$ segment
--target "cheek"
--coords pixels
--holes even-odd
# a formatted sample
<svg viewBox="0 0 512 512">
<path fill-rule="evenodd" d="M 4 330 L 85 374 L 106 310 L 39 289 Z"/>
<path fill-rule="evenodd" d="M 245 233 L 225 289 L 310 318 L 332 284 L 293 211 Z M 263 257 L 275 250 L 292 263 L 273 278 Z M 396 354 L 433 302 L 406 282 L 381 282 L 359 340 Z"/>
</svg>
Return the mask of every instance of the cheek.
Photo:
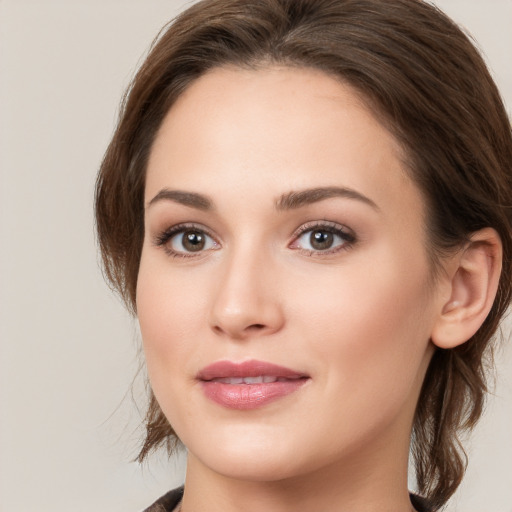
<svg viewBox="0 0 512 512">
<path fill-rule="evenodd" d="M 310 347 L 324 366 L 320 373 L 328 376 L 333 387 L 365 393 L 376 398 L 383 394 L 396 396 L 396 400 L 403 400 L 415 382 L 428 346 L 432 319 L 432 309 L 428 289 L 428 268 L 421 255 L 401 256 L 391 251 L 386 251 L 368 260 L 361 258 L 352 265 L 348 265 L 332 275 L 316 276 L 301 289 L 296 297 L 297 309 L 295 313 L 297 319 L 304 318 L 306 322 L 298 320 L 300 331 L 309 333 Z"/>
<path fill-rule="evenodd" d="M 170 272 L 168 264 L 159 262 L 157 258 L 145 258 L 143 253 L 137 285 L 137 311 L 149 376 L 154 387 L 158 389 L 158 383 L 161 378 L 174 375 L 176 367 L 182 370 L 184 359 L 189 360 L 194 347 L 190 342 L 190 338 L 197 338 L 197 334 L 200 327 L 199 319 L 205 317 L 201 312 L 204 308 L 204 295 L 193 293 L 194 287 L 190 280 Z"/>
<path fill-rule="evenodd" d="M 205 316 L 199 312 L 203 309 L 200 295 L 192 293 L 193 285 L 174 273 L 170 273 L 168 265 L 156 265 L 142 259 L 140 267 L 137 292 L 137 312 L 142 338 L 148 378 L 153 392 L 167 419 L 183 440 L 182 433 L 188 431 L 182 424 L 187 422 L 190 406 L 188 400 L 194 383 L 193 378 L 197 369 L 192 366 L 199 359 L 200 349 L 196 341 L 202 339 L 198 319 Z"/>
</svg>

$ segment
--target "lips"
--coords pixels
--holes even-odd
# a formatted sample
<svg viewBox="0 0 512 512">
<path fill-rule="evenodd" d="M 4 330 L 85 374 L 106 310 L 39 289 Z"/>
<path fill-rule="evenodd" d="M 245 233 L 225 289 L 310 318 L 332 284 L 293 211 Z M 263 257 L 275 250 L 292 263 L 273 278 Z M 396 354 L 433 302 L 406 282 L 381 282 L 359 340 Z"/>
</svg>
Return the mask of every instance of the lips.
<svg viewBox="0 0 512 512">
<path fill-rule="evenodd" d="M 220 405 L 230 409 L 245 410 L 258 408 L 298 391 L 309 378 L 306 374 L 291 369 L 265 362 L 252 360 L 239 363 L 227 361 L 220 361 L 206 367 L 200 371 L 197 377 L 207 398 Z"/>
</svg>

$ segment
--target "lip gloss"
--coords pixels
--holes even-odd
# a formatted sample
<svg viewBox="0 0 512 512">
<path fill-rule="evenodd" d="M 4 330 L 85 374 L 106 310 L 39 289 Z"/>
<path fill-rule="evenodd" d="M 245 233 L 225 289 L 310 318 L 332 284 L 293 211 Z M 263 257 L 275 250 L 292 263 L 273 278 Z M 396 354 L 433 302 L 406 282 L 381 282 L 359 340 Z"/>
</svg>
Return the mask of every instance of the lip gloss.
<svg viewBox="0 0 512 512">
<path fill-rule="evenodd" d="M 203 391 L 209 399 L 226 408 L 240 410 L 256 409 L 296 391 L 310 378 L 306 375 L 284 367 L 261 361 L 252 360 L 240 363 L 236 363 L 228 361 L 220 361 L 204 368 L 198 375 L 198 379 L 201 383 Z"/>
</svg>

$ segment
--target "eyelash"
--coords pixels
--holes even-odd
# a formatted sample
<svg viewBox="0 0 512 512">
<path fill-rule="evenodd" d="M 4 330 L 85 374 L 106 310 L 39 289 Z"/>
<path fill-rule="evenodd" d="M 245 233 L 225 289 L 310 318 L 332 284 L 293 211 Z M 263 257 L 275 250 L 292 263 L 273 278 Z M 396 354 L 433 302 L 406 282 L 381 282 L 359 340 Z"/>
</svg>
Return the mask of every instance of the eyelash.
<svg viewBox="0 0 512 512">
<path fill-rule="evenodd" d="M 314 222 L 307 223 L 300 227 L 294 235 L 294 240 L 290 246 L 292 246 L 298 241 L 300 237 L 307 233 L 311 233 L 315 231 L 323 231 L 339 237 L 343 240 L 343 243 L 331 249 L 321 250 L 312 250 L 297 248 L 293 248 L 308 256 L 319 257 L 328 256 L 352 248 L 357 241 L 356 237 L 353 231 L 342 225 L 331 221 L 316 221 Z"/>
<path fill-rule="evenodd" d="M 329 221 L 317 221 L 304 224 L 293 234 L 293 242 L 287 246 L 308 256 L 319 257 L 331 255 L 352 248 L 357 240 L 353 232 L 341 224 Z M 209 231 L 202 226 L 191 223 L 183 223 L 171 227 L 165 230 L 156 236 L 154 240 L 154 245 L 158 247 L 162 247 L 169 256 L 175 258 L 196 258 L 201 256 L 209 250 L 217 250 L 215 249 L 199 250 L 196 255 L 192 252 L 182 252 L 171 249 L 168 243 L 174 236 L 187 231 L 196 231 L 204 234 L 213 240 L 216 245 L 220 244 Z M 343 243 L 331 249 L 321 250 L 310 250 L 292 246 L 305 234 L 313 231 L 323 231 L 339 237 L 343 240 Z"/>
<path fill-rule="evenodd" d="M 214 236 L 206 229 L 202 226 L 191 223 L 183 223 L 171 227 L 165 230 L 156 236 L 153 243 L 158 247 L 162 247 L 168 255 L 174 258 L 191 258 L 203 255 L 205 251 L 198 251 L 197 254 L 178 251 L 171 249 L 168 244 L 174 236 L 187 231 L 195 231 L 206 235 L 213 240 L 216 245 L 218 243 Z"/>
</svg>

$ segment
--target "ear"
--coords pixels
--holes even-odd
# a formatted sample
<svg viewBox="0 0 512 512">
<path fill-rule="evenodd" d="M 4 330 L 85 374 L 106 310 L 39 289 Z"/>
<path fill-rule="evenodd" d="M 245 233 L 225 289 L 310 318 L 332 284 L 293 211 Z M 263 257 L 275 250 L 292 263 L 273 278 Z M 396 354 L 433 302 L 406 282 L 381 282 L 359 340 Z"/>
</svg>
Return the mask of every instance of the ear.
<svg viewBox="0 0 512 512">
<path fill-rule="evenodd" d="M 444 297 L 450 296 L 447 300 L 443 299 L 439 315 L 434 326 L 431 337 L 433 343 L 437 346 L 444 349 L 453 348 L 467 341 L 475 334 L 482 324 L 490 311 L 497 292 L 502 263 L 502 243 L 498 234 L 493 228 L 485 228 L 474 233 L 470 238 L 469 242 L 451 261 L 448 266 L 449 292 Z"/>
</svg>

